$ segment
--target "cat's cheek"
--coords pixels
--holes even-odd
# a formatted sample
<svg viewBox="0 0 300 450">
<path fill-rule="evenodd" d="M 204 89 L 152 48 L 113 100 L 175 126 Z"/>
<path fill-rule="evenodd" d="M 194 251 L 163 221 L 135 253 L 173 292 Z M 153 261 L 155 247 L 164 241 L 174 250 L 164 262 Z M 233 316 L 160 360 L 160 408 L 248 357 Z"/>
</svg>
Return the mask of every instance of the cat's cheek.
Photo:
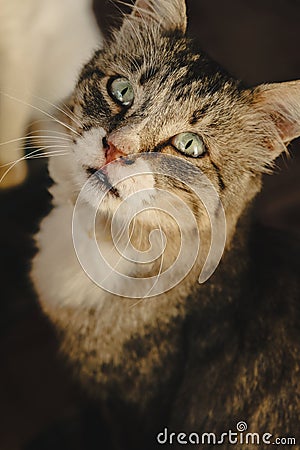
<svg viewBox="0 0 300 450">
<path fill-rule="evenodd" d="M 106 131 L 102 128 L 93 128 L 90 130 L 83 132 L 82 136 L 78 137 L 75 144 L 73 146 L 73 150 L 75 157 L 77 161 L 81 167 L 102 167 L 105 163 L 105 153 L 103 147 L 103 139 L 106 135 Z"/>
</svg>

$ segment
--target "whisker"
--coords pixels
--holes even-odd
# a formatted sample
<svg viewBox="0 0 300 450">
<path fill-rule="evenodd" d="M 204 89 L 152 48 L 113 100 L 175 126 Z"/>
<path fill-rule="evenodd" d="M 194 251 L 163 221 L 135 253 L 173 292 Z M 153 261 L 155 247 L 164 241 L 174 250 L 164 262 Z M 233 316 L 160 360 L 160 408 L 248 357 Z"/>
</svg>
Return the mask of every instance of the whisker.
<svg viewBox="0 0 300 450">
<path fill-rule="evenodd" d="M 146 55 L 145 53 L 143 44 L 141 39 L 137 31 L 131 21 L 128 22 L 134 33 L 139 43 L 140 47 L 143 56 L 143 60 L 145 63 L 146 59 Z M 133 10 L 134 6 L 135 5 L 131 5 L 121 1 L 122 0 L 118 0 L 117 3 L 122 4 L 128 7 L 128 6 L 132 8 Z M 120 11 L 123 16 L 126 16 L 120 8 L 116 5 L 114 6 Z M 138 71 L 140 68 L 139 66 Z"/>
<path fill-rule="evenodd" d="M 37 124 L 44 123 L 48 123 L 49 125 L 49 119 L 37 119 L 31 122 L 30 123 L 31 126 L 33 126 Z M 48 131 L 51 132 L 49 131 L 53 132 L 57 132 L 58 134 L 58 131 L 49 129 Z M 36 132 L 37 134 L 39 130 L 35 131 L 32 131 L 32 133 Z M 65 134 L 67 134 L 66 131 Z"/>
<path fill-rule="evenodd" d="M 30 150 L 39 151 L 43 149 L 50 149 L 61 148 L 65 148 L 69 149 L 69 146 L 67 145 L 53 145 L 37 146 L 33 146 L 35 145 L 26 147 L 26 150 Z"/>
<path fill-rule="evenodd" d="M 127 7 L 133 8 L 134 5 L 129 4 L 121 1 L 117 1 L 109 0 L 113 7 L 117 9 L 123 19 L 127 16 L 127 14 L 121 10 L 121 8 L 116 4 L 118 3 Z M 137 70 L 135 71 L 139 71 L 141 68 L 138 63 L 134 56 L 127 55 L 127 56 L 129 60 L 133 65 L 133 67 Z"/>
<path fill-rule="evenodd" d="M 52 122 L 58 123 L 69 129 L 70 131 L 75 133 L 76 134 L 81 137 L 80 133 L 79 133 L 71 127 L 70 127 L 66 124 L 64 122 L 60 122 L 59 120 L 54 117 L 49 116 L 49 119 L 46 119 L 33 122 L 33 124 L 43 122 L 45 122 L 49 124 L 50 120 Z M 58 131 L 52 130 L 53 132 L 57 132 Z"/>
<path fill-rule="evenodd" d="M 66 108 L 70 115 L 80 122 L 79 124 L 82 128 L 83 124 L 81 120 L 80 117 L 77 116 L 74 112 L 68 105 L 63 102 L 61 103 L 64 108 Z"/>
<path fill-rule="evenodd" d="M 47 129 L 39 129 L 28 132 L 24 138 L 26 139 L 26 137 L 31 136 L 39 136 L 39 133 L 48 133 L 48 136 L 51 137 L 59 137 L 61 136 L 71 141 L 73 140 L 68 132 L 60 131 L 53 129 L 49 128 Z M 36 121 L 31 124 L 41 122 L 45 122 L 49 123 L 49 121 L 47 118 L 46 120 Z"/>
<path fill-rule="evenodd" d="M 13 168 L 14 167 L 20 162 L 25 160 L 26 158 L 27 160 L 29 155 L 30 157 L 30 154 L 22 157 L 12 163 L 4 164 L 6 165 L 0 166 L 1 167 L 5 167 L 9 164 L 10 166 L 4 173 L 0 179 L 0 184 L 6 176 Z M 33 151 L 32 154 L 34 153 Z"/>
<path fill-rule="evenodd" d="M 0 91 L 0 94 L 5 96 L 9 98 L 32 108 L 40 112 L 53 120 L 57 123 L 58 123 L 68 129 L 75 134 L 76 134 L 79 136 L 81 135 L 75 130 L 71 127 L 55 117 L 39 108 L 24 101 L 15 97 Z"/>
<path fill-rule="evenodd" d="M 10 140 L 2 143 L 0 143 L 0 146 L 3 146 L 8 144 L 17 142 L 24 141 L 26 142 L 28 140 L 35 141 L 33 140 L 39 141 L 41 138 L 44 141 L 48 140 L 50 143 L 53 138 L 54 142 L 57 140 L 72 142 L 72 140 L 70 139 L 64 138 L 57 136 L 25 136 L 25 137 L 13 139 Z"/>
<path fill-rule="evenodd" d="M 11 161 L 2 165 L 0 165 L 0 168 L 6 167 L 25 159 L 26 159 L 32 155 L 36 154 L 41 151 L 48 149 L 59 148 L 63 149 L 64 148 L 70 148 L 67 146 L 43 146 L 43 147 L 36 149 L 36 147 L 30 147 L 27 149 L 35 149 L 35 150 L 25 155 L 19 159 L 15 161 Z M 60 152 L 60 150 L 53 150 L 52 152 Z M 51 152 L 51 151 L 49 152 L 50 154 Z M 68 153 L 70 153 L 69 151 Z"/>
<path fill-rule="evenodd" d="M 34 130 L 27 133 L 27 136 L 40 133 L 41 132 L 55 133 L 61 135 L 65 136 L 66 137 L 70 137 L 70 135 L 66 132 L 62 132 L 57 130 L 49 129 L 37 129 L 39 130 Z M 48 122 L 48 120 L 46 119 L 44 120 L 42 120 L 33 122 L 33 123 L 40 122 Z"/>
<path fill-rule="evenodd" d="M 61 152 L 63 153 L 57 152 L 53 153 L 55 154 L 49 153 L 44 153 L 39 155 L 35 155 L 31 157 L 25 159 L 27 160 L 36 159 L 41 159 L 56 156 L 65 156 L 69 154 L 66 152 Z"/>
<path fill-rule="evenodd" d="M 41 97 L 34 95 L 32 96 L 40 100 L 53 107 L 64 114 L 66 116 L 73 121 L 80 127 L 82 127 L 82 123 L 80 123 L 77 119 L 73 113 L 73 117 L 72 117 L 63 110 L 63 109 L 47 100 Z"/>
</svg>

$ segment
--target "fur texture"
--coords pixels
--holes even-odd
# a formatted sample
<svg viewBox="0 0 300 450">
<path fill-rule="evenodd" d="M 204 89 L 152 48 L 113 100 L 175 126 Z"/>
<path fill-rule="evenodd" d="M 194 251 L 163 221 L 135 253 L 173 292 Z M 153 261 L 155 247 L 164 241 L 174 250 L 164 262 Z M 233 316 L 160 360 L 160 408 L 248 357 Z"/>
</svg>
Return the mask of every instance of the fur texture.
<svg viewBox="0 0 300 450">
<path fill-rule="evenodd" d="M 261 174 L 272 167 L 273 161 L 300 132 L 300 82 L 261 86 L 250 91 L 222 70 L 185 37 L 186 19 L 184 2 L 179 0 L 164 0 L 158 3 L 150 1 L 137 1 L 131 15 L 126 17 L 122 26 L 82 70 L 70 103 L 74 118 L 67 123 L 72 129 L 69 155 L 50 160 L 50 173 L 55 183 L 52 188 L 53 210 L 43 221 L 37 238 L 38 252 L 33 262 L 32 276 L 42 307 L 60 333 L 63 352 L 71 362 L 76 375 L 101 407 L 104 419 L 112 431 L 112 448 L 125 449 L 156 448 L 155 434 L 167 426 L 179 431 L 224 432 L 241 420 L 246 420 L 251 431 L 294 436 L 298 429 L 299 401 L 298 373 L 299 369 L 299 341 L 296 331 L 299 326 L 298 288 L 293 266 L 290 270 L 289 289 L 283 288 L 280 278 L 274 280 L 276 295 L 268 291 L 269 276 L 264 266 L 260 269 L 255 266 L 247 208 L 261 188 Z M 201 287 L 196 282 L 203 261 L 202 252 L 188 276 L 175 288 L 157 297 L 136 302 L 133 298 L 120 298 L 99 288 L 85 274 L 76 258 L 71 235 L 72 214 L 77 195 L 91 175 L 87 168 L 102 168 L 107 160 L 107 141 L 123 155 L 105 172 L 112 184 L 117 173 L 130 174 L 129 155 L 157 152 L 187 159 L 202 170 L 214 186 L 223 204 L 227 221 L 227 240 L 224 258 L 213 277 Z M 106 230 L 119 204 L 134 192 L 136 184 L 149 188 L 170 190 L 192 208 L 202 233 L 204 249 L 209 247 L 209 224 L 202 206 L 192 192 L 173 182 L 150 174 L 141 181 L 129 178 L 103 202 L 97 224 L 97 240 L 113 254 L 113 244 Z M 174 136 L 187 130 L 202 137 L 207 150 L 203 157 L 192 159 L 178 153 L 169 140 Z M 130 80 L 134 91 L 134 103 L 124 110 L 109 94 L 109 85 L 117 76 Z M 152 216 L 145 214 L 136 221 L 131 236 L 139 249 L 143 249 L 153 225 Z M 166 252 L 165 265 L 171 264 L 179 237 L 175 226 L 164 216 L 158 215 L 156 220 L 172 241 Z M 92 183 L 81 212 L 83 217 L 95 209 L 100 188 Z M 82 247 L 92 261 L 91 236 L 83 224 L 79 234 Z M 125 274 L 142 274 L 142 266 L 125 262 L 123 268 Z M 158 208 L 164 201 L 158 193 L 152 199 Z M 147 269 L 150 275 L 156 273 L 157 267 L 151 264 Z M 185 175 L 196 184 L 192 169 Z M 190 235 L 188 253 L 195 243 Z M 183 232 L 191 233 L 188 222 Z M 287 300 L 282 303 L 282 290 Z M 132 288 L 128 283 L 128 297 Z"/>
</svg>

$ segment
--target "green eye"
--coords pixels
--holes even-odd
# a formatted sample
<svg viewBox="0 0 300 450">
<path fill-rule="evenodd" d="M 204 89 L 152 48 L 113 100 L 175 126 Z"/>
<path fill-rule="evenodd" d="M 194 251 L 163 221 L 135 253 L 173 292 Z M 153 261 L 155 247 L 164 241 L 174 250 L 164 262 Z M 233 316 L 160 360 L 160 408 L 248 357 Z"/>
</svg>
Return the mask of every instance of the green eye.
<svg viewBox="0 0 300 450">
<path fill-rule="evenodd" d="M 119 77 L 121 78 L 116 78 L 111 81 L 108 87 L 108 91 L 111 96 L 120 104 L 127 107 L 131 105 L 133 103 L 134 97 L 134 93 L 133 88 L 130 82 L 125 78 L 123 78 Z"/>
<path fill-rule="evenodd" d="M 177 150 L 186 155 L 196 158 L 204 155 L 206 151 L 205 145 L 203 141 L 197 134 L 189 132 L 184 132 L 186 133 L 181 133 L 175 136 L 172 140 L 172 144 Z"/>
</svg>

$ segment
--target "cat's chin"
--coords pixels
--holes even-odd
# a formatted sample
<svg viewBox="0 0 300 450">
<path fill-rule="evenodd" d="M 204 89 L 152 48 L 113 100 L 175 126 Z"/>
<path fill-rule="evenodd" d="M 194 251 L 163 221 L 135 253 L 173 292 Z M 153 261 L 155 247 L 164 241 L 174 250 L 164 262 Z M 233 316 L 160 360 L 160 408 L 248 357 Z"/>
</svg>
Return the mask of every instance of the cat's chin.
<svg viewBox="0 0 300 450">
<path fill-rule="evenodd" d="M 117 188 L 111 184 L 107 175 L 104 170 L 98 169 L 91 167 L 86 167 L 85 169 L 87 174 L 89 178 L 88 181 L 93 187 L 93 188 L 97 190 L 105 195 L 112 196 L 116 198 L 120 198 L 120 194 Z"/>
<path fill-rule="evenodd" d="M 81 195 L 82 200 L 88 203 L 97 214 L 102 214 L 106 216 L 112 216 L 117 210 L 121 202 L 120 196 L 108 190 L 103 186 L 99 183 L 92 181 L 89 184 L 89 190 Z"/>
</svg>

